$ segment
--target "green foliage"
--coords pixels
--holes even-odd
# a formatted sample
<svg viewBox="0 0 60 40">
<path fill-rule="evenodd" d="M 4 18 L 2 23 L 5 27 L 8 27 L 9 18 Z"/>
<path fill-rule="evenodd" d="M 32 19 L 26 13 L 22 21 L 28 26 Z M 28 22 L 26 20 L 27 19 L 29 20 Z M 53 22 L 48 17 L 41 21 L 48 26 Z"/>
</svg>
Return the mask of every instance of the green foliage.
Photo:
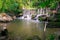
<svg viewBox="0 0 60 40">
<path fill-rule="evenodd" d="M 60 0 L 0 0 L 0 12 L 6 12 L 7 11 L 13 13 L 18 13 L 22 11 L 21 9 L 25 8 L 29 8 L 27 9 L 32 8 L 41 8 L 50 7 L 52 9 L 56 8 L 58 4 L 59 1 L 60 3 Z"/>
<path fill-rule="evenodd" d="M 39 17 L 38 20 L 43 21 L 43 18 L 41 17 Z"/>
<path fill-rule="evenodd" d="M 6 5 L 5 5 L 7 10 L 9 10 L 13 11 L 17 10 L 18 5 L 19 6 L 17 2 L 13 0 L 14 1 L 10 0 L 8 1 L 6 1 Z"/>
<path fill-rule="evenodd" d="M 33 7 L 40 8 L 50 7 L 51 8 L 56 8 L 57 4 L 58 4 L 59 0 L 35 0 L 31 1 Z"/>
<path fill-rule="evenodd" d="M 20 7 L 18 2 L 15 0 L 0 0 L 0 12 L 9 12 L 14 14 L 15 15 L 20 13 L 21 11 L 22 13 L 22 9 L 18 8 Z"/>
<path fill-rule="evenodd" d="M 0 10 L 2 7 L 2 1 L 0 0 Z"/>
<path fill-rule="evenodd" d="M 46 40 L 54 40 L 56 36 L 55 34 L 51 34 L 47 36 Z"/>
<path fill-rule="evenodd" d="M 44 17 L 40 16 L 39 15 L 38 20 L 43 21 L 45 21 L 46 20 L 47 22 L 46 17 L 42 18 Z"/>
<path fill-rule="evenodd" d="M 18 1 L 21 8 L 24 8 L 22 7 L 26 8 L 30 8 L 30 0 L 16 0 Z"/>
</svg>

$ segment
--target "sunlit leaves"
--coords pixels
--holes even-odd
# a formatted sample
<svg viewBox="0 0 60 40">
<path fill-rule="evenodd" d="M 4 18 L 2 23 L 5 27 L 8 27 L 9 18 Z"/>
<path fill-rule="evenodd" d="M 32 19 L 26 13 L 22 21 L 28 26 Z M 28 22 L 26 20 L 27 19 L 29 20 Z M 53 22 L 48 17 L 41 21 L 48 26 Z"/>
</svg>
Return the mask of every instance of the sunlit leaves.
<svg viewBox="0 0 60 40">
<path fill-rule="evenodd" d="M 56 6 L 59 1 L 60 0 L 0 0 L 0 11 L 3 7 L 3 10 L 7 9 L 8 10 L 16 10 L 19 5 L 19 9 L 22 8 L 20 9 L 27 8 L 43 8 L 47 7 L 52 8 L 56 8 Z"/>
<path fill-rule="evenodd" d="M 17 0 L 0 0 L 0 8 L 1 12 L 5 10 L 11 10 L 12 11 L 17 10 L 18 4 L 16 1 Z"/>
<path fill-rule="evenodd" d="M 0 0 L 0 10 L 2 7 L 2 1 Z"/>
<path fill-rule="evenodd" d="M 34 1 L 31 0 L 31 1 L 33 5 L 31 6 L 38 8 L 42 8 L 47 7 L 52 8 L 56 8 L 57 4 L 59 1 L 60 0 L 32 0 Z"/>
</svg>

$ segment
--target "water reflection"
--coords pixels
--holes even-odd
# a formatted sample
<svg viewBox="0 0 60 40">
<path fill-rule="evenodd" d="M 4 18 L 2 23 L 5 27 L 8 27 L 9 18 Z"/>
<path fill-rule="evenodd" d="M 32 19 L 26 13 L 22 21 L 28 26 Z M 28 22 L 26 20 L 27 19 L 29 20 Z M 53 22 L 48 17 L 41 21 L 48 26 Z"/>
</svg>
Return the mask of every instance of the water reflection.
<svg viewBox="0 0 60 40">
<path fill-rule="evenodd" d="M 10 35 L 12 38 L 13 39 L 18 37 L 25 40 L 29 37 L 31 37 L 35 35 L 40 36 L 38 37 L 42 38 L 43 32 L 44 24 L 36 22 L 35 22 L 28 20 L 17 20 L 15 21 L 14 21 L 8 24 L 8 28 L 7 26 L 9 33 L 10 31 Z"/>
<path fill-rule="evenodd" d="M 15 20 L 9 23 L 0 23 L 0 31 L 2 26 L 6 26 L 8 30 L 9 34 L 9 39 L 14 40 L 28 40 L 28 38 L 32 38 L 30 37 L 35 38 L 34 36 L 36 35 L 40 38 L 42 39 L 40 40 L 43 40 L 44 34 L 43 36 L 44 32 L 44 29 L 43 31 L 44 27 L 44 23 L 40 22 L 33 21 L 29 20 L 25 20 L 19 19 L 21 20 Z M 47 28 L 46 35 L 48 35 L 48 34 L 56 32 L 56 31 L 60 30 L 60 29 L 56 28 L 58 29 L 54 29 L 53 27 L 53 31 L 51 27 L 51 29 Z"/>
</svg>

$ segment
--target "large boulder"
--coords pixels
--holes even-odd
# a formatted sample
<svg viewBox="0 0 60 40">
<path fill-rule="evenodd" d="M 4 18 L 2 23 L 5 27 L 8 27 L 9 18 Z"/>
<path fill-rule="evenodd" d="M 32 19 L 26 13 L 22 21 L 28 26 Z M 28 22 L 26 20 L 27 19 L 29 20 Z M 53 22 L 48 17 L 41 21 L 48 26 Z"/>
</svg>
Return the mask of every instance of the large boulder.
<svg viewBox="0 0 60 40">
<path fill-rule="evenodd" d="M 10 16 L 5 13 L 1 13 L 0 16 L 0 21 L 12 21 L 13 20 L 11 16 Z"/>
</svg>

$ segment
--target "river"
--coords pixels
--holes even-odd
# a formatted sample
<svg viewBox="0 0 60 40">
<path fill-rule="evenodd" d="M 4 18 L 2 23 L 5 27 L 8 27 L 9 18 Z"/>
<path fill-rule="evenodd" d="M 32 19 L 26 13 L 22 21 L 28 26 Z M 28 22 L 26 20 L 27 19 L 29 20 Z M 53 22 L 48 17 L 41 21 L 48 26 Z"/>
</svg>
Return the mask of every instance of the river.
<svg viewBox="0 0 60 40">
<path fill-rule="evenodd" d="M 44 23 L 40 22 L 38 22 L 30 20 L 25 20 L 21 19 L 19 20 L 15 20 L 9 23 L 5 23 L 7 24 L 7 28 L 9 33 L 9 38 L 13 40 L 26 40 L 35 36 L 37 36 L 43 40 L 44 36 Z M 60 30 L 59 28 L 47 28 L 46 34 L 48 34 L 56 32 Z M 6 24 L 4 23 L 0 23 L 1 24 Z M 0 24 L 0 26 L 1 26 L 1 25 Z"/>
</svg>

